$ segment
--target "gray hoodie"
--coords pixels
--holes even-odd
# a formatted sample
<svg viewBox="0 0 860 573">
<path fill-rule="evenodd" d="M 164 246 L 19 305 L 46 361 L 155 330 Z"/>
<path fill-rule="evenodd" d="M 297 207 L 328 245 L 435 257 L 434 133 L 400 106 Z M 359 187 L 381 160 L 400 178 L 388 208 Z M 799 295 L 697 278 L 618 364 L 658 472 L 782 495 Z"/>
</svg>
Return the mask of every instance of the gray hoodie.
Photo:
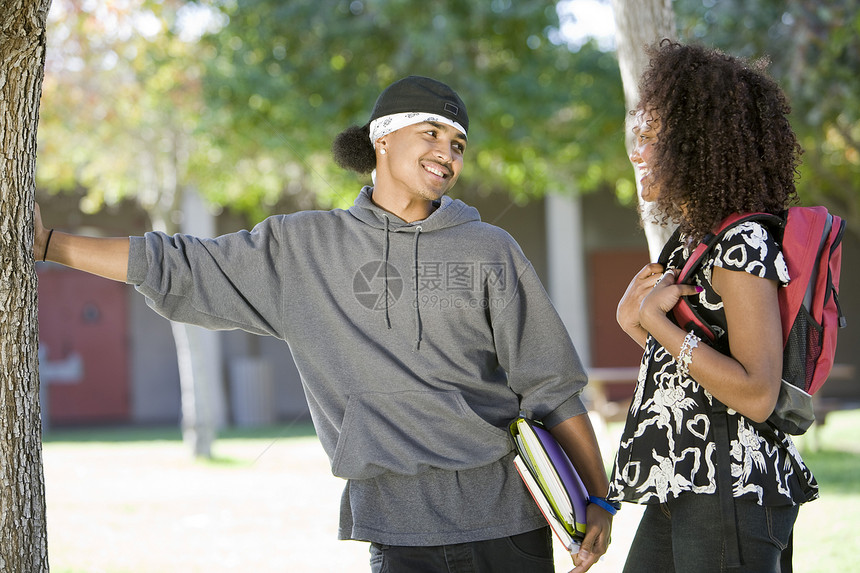
<svg viewBox="0 0 860 573">
<path fill-rule="evenodd" d="M 532 267 L 510 235 L 498 227 L 481 222 L 477 210 L 447 196 L 426 220 L 408 224 L 371 202 L 372 188 L 364 187 L 350 210 L 310 211 L 270 217 L 252 229 L 210 239 L 152 233 L 131 239 L 128 277 L 156 311 L 170 319 L 214 329 L 241 329 L 287 341 L 301 377 L 315 428 L 336 476 L 348 479 L 342 502 L 340 537 L 397 545 L 437 545 L 487 539 L 524 532 L 546 524 L 513 469 L 507 424 L 521 411 L 551 425 L 586 411 L 579 397 L 586 376 L 568 335 Z"/>
</svg>

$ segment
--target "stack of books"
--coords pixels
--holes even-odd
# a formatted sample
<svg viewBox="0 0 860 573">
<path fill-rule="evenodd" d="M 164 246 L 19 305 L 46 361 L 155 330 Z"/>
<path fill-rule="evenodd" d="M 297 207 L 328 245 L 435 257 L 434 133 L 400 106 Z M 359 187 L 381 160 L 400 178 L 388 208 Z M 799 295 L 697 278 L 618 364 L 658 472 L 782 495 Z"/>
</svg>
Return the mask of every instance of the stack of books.
<svg viewBox="0 0 860 573">
<path fill-rule="evenodd" d="M 510 424 L 510 431 L 513 438 L 517 454 L 514 459 L 515 467 L 554 533 L 569 552 L 574 553 L 579 550 L 579 546 L 585 534 L 586 522 L 586 507 L 588 503 L 588 492 L 570 460 L 553 436 L 538 422 L 520 416 Z"/>
</svg>

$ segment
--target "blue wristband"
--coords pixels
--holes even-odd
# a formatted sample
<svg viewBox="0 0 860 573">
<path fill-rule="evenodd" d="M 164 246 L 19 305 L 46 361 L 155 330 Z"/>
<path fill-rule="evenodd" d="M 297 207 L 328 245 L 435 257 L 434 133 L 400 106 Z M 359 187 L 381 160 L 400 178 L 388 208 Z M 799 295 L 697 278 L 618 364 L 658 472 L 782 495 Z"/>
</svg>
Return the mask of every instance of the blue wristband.
<svg viewBox="0 0 860 573">
<path fill-rule="evenodd" d="M 588 501 L 597 505 L 609 513 L 609 514 L 614 516 L 620 508 L 620 502 L 611 502 L 603 498 L 595 496 L 589 496 Z"/>
</svg>

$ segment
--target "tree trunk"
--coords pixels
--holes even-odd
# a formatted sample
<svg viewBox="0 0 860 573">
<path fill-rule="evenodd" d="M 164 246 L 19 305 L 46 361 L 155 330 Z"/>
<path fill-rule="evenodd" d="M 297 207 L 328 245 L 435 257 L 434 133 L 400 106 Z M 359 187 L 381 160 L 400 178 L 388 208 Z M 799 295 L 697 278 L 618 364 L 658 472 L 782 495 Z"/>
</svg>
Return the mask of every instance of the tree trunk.
<svg viewBox="0 0 860 573">
<path fill-rule="evenodd" d="M 643 48 L 664 38 L 675 38 L 676 32 L 671 0 L 612 0 L 616 26 L 616 44 L 627 109 L 632 110 L 638 103 L 639 96 L 638 85 L 640 77 L 648 62 Z M 656 261 L 662 247 L 668 239 L 673 229 L 653 222 L 650 205 L 641 201 L 641 190 L 637 176 L 635 177 L 640 198 L 639 203 L 651 260 Z M 632 134 L 628 128 L 626 138 L 628 154 L 632 148 Z"/>
<path fill-rule="evenodd" d="M 32 217 L 34 201 L 38 114 L 45 60 L 45 26 L 50 0 L 11 0 L 0 3 L 0 159 L 0 280 L 0 571 L 29 572 L 48 571 L 47 538 L 45 514 L 44 479 L 41 452 L 41 430 L 39 405 L 37 283 L 32 252 Z"/>
<path fill-rule="evenodd" d="M 226 425 L 226 415 L 222 363 L 219 334 L 196 326 L 170 321 L 177 353 L 181 393 L 182 429 L 183 441 L 195 457 L 211 458 L 213 444 L 217 437 L 217 432 Z M 214 236 L 214 220 L 203 212 L 202 204 L 189 204 L 188 194 L 197 195 L 193 190 L 182 190 L 177 183 L 161 190 L 158 195 L 162 199 L 158 206 L 152 205 L 147 209 L 155 229 L 172 234 L 180 231 L 201 236 Z M 174 222 L 174 214 L 184 212 L 183 225 Z M 195 221 L 194 225 L 188 226 L 189 220 Z"/>
</svg>

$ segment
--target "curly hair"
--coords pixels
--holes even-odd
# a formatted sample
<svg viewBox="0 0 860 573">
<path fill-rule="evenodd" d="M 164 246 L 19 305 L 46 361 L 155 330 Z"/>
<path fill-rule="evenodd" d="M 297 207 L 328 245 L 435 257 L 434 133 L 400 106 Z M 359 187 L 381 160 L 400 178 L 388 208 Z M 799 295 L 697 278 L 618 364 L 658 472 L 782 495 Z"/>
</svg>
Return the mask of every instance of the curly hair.
<svg viewBox="0 0 860 573">
<path fill-rule="evenodd" d="M 340 167 L 360 173 L 370 173 L 376 166 L 376 159 L 375 152 L 370 140 L 369 124 L 364 126 L 351 126 L 337 135 L 332 144 L 332 153 L 335 161 Z"/>
<path fill-rule="evenodd" d="M 779 214 L 796 198 L 795 180 L 802 150 L 788 120 L 790 105 L 777 83 L 766 74 L 767 60 L 747 61 L 727 55 L 718 50 L 664 40 L 646 50 L 651 62 L 641 78 L 639 110 L 648 111 L 660 120 L 653 155 L 652 175 L 660 190 L 656 205 L 658 216 L 678 223 L 682 233 L 698 241 L 724 218 L 735 212 L 761 211 Z"/>
</svg>

